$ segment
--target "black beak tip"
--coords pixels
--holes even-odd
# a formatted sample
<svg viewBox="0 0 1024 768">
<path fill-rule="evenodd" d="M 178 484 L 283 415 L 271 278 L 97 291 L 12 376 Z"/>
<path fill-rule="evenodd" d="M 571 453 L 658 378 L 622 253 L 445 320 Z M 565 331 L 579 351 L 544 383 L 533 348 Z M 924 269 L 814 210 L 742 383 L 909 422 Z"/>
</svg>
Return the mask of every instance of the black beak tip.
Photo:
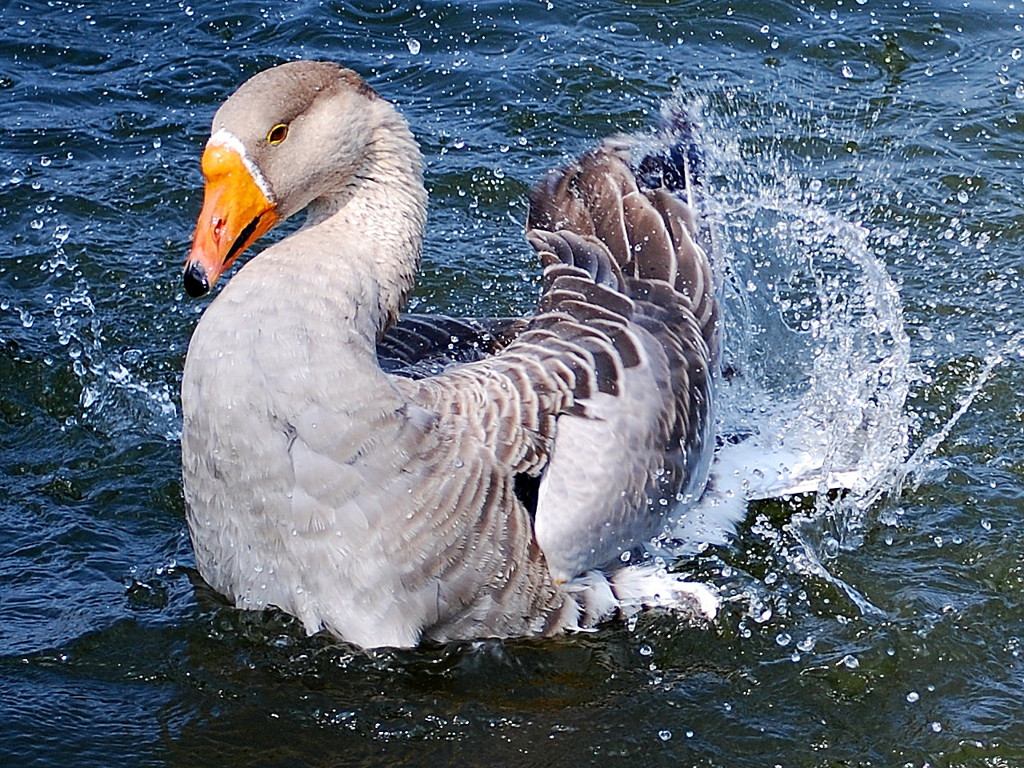
<svg viewBox="0 0 1024 768">
<path fill-rule="evenodd" d="M 197 262 L 193 262 L 186 267 L 183 278 L 185 290 L 191 298 L 198 298 L 203 296 L 209 292 L 209 284 L 205 270 L 201 264 Z"/>
</svg>

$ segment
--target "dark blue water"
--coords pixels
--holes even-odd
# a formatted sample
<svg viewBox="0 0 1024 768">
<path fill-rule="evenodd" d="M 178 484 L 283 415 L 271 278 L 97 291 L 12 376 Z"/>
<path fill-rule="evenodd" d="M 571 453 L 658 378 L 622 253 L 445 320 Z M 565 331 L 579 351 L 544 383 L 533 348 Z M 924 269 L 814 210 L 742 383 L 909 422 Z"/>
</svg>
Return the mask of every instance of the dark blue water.
<svg viewBox="0 0 1024 768">
<path fill-rule="evenodd" d="M 70 2 L 13 1 L 0 6 L 0 751 L 10 765 L 435 765 L 890 766 L 1024 764 L 1024 546 L 1018 533 L 1024 505 L 1023 327 L 1024 9 L 1012 2 L 525 2 Z M 730 353 L 753 383 L 744 402 L 784 432 L 816 429 L 829 456 L 853 458 L 866 482 L 850 496 L 758 503 L 732 542 L 700 552 L 683 564 L 727 595 L 727 609 L 711 631 L 682 627 L 667 613 L 644 614 L 637 623 L 541 642 L 489 642 L 415 651 L 365 653 L 326 638 L 308 638 L 284 616 L 240 614 L 203 586 L 191 569 L 178 469 L 178 382 L 187 339 L 204 304 L 184 297 L 179 273 L 202 195 L 198 159 L 214 109 L 247 75 L 297 56 L 334 59 L 358 70 L 407 114 L 425 151 L 432 202 L 427 252 L 414 307 L 470 314 L 526 312 L 537 295 L 536 266 L 520 235 L 526 189 L 539 175 L 607 133 L 650 125 L 665 98 L 682 98 L 702 115 L 716 230 L 729 268 Z M 853 411 L 872 424 L 867 439 L 843 421 Z"/>
</svg>

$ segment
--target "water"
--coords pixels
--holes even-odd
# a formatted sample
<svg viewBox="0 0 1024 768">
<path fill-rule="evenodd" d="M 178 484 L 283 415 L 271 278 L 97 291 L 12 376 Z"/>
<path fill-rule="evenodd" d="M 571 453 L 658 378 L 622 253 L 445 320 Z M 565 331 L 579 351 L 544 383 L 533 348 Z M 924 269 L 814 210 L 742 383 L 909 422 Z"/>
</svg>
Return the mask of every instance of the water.
<svg viewBox="0 0 1024 768">
<path fill-rule="evenodd" d="M 1024 671 L 1024 550 L 1017 535 L 1024 469 L 1021 270 L 1024 91 L 1022 8 L 1014 2 L 891 2 L 521 3 L 114 2 L 103 5 L 13 0 L 0 13 L 0 466 L 0 754 L 17 765 L 480 765 L 1010 765 L 1024 762 L 1021 679 Z M 442 649 L 364 653 L 324 638 L 307 639 L 285 616 L 236 613 L 194 579 L 178 480 L 178 380 L 188 336 L 203 305 L 183 297 L 179 271 L 200 201 L 198 157 L 215 106 L 245 77 L 282 59 L 333 58 L 356 68 L 404 109 L 425 149 L 432 200 L 429 247 L 414 306 L 468 314 L 525 312 L 537 294 L 536 266 L 520 235 L 525 191 L 540 174 L 611 131 L 648 126 L 667 97 L 696 105 L 707 143 L 711 210 L 727 268 L 728 349 L 736 374 L 725 396 L 727 428 L 757 432 L 772 447 L 812 448 L 822 473 L 840 472 L 853 491 L 756 502 L 734 538 L 689 555 L 681 566 L 721 588 L 728 602 L 715 629 L 695 631 L 658 612 L 593 633 L 539 642 L 469 643 Z"/>
</svg>

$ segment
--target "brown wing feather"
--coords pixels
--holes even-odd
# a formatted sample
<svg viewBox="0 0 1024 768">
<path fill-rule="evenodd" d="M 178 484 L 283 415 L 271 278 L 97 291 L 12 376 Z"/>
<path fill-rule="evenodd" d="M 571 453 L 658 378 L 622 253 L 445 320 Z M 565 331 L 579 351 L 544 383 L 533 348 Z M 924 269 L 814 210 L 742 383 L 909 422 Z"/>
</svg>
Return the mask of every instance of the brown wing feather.
<svg viewBox="0 0 1024 768">
<path fill-rule="evenodd" d="M 609 427 L 577 424 L 561 416 L 553 448 L 557 457 L 543 481 L 535 526 L 549 562 L 563 578 L 586 568 L 599 566 L 661 530 L 664 506 L 659 501 L 702 488 L 713 444 L 712 423 L 713 378 L 719 345 L 717 296 L 711 265 L 704 251 L 695 244 L 696 219 L 692 209 L 667 187 L 644 188 L 633 171 L 628 139 L 612 139 L 603 143 L 561 173 L 557 181 L 550 177 L 532 193 L 529 238 L 545 264 L 570 264 L 572 272 L 548 265 L 548 272 L 557 275 L 549 282 L 543 307 L 572 315 L 581 324 L 603 328 L 619 363 L 598 368 L 598 392 L 622 393 L 621 403 L 604 405 L 601 412 Z M 659 403 L 645 412 L 650 420 L 640 426 L 632 411 L 637 388 L 656 390 Z M 584 464 L 596 458 L 605 464 L 608 482 L 619 486 L 588 495 L 584 486 L 594 486 L 593 472 Z M 634 378 L 608 387 L 602 377 Z M 600 452 L 582 443 L 603 439 Z M 570 292 L 584 296 L 585 310 Z M 609 287 L 595 285 L 601 276 Z M 564 458 L 579 453 L 579 461 Z"/>
<path fill-rule="evenodd" d="M 450 433 L 463 436 L 457 452 L 463 464 L 485 455 L 480 471 L 500 478 L 502 500 L 523 512 L 511 492 L 516 474 L 542 475 L 534 532 L 554 577 L 564 579 L 601 565 L 660 531 L 667 501 L 702 486 L 711 445 L 713 378 L 718 353 L 717 306 L 712 269 L 703 250 L 696 245 L 694 212 L 670 189 L 639 184 L 630 161 L 631 142 L 618 138 L 604 142 L 568 168 L 545 177 L 532 192 L 527 236 L 544 265 L 544 291 L 536 313 L 495 356 L 446 369 L 441 375 L 401 385 L 416 402 L 450 423 Z"/>
</svg>

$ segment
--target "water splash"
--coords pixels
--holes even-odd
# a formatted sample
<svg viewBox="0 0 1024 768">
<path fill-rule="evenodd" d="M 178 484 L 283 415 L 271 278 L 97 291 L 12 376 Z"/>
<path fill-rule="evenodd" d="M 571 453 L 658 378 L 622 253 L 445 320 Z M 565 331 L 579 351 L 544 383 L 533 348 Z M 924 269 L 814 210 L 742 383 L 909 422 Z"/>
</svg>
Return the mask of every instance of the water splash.
<svg viewBox="0 0 1024 768">
<path fill-rule="evenodd" d="M 903 409 L 914 374 L 897 288 L 871 249 L 869 231 L 811 202 L 764 196 L 746 200 L 742 196 L 717 203 L 717 212 L 733 230 L 749 232 L 729 258 L 731 296 L 726 300 L 727 348 L 735 375 L 722 391 L 722 432 L 734 437 L 733 450 L 761 455 L 760 472 L 744 480 L 747 498 L 762 498 L 842 487 L 851 489 L 861 509 L 871 505 L 888 474 L 904 458 L 910 425 Z"/>
<path fill-rule="evenodd" d="M 855 218 L 816 176 L 813 162 L 803 165 L 775 146 L 742 147 L 734 139 L 734 115 L 704 127 L 709 182 L 707 208 L 725 281 L 724 316 L 726 379 L 719 392 L 721 446 L 707 497 L 685 523 L 693 534 L 694 520 L 704 521 L 700 533 L 713 543 L 727 539 L 731 523 L 742 516 L 752 500 L 812 495 L 813 501 L 799 505 L 782 526 L 758 518 L 750 530 L 772 547 L 776 564 L 766 577 L 772 584 L 748 579 L 740 595 L 750 619 L 761 624 L 772 616 L 772 586 L 787 574 L 828 585 L 867 615 L 878 611 L 865 597 L 830 573 L 826 564 L 843 550 L 860 546 L 870 510 L 887 494 L 898 490 L 913 425 L 905 403 L 919 374 L 913 364 L 898 286 L 887 271 L 884 259 L 889 233 Z M 777 123 L 795 118 L 775 104 L 766 119 Z"/>
<path fill-rule="evenodd" d="M 71 229 L 62 223 L 54 229 L 52 255 L 40 266 L 55 276 L 59 283 L 72 278 L 74 285 L 64 293 L 55 290 L 45 296 L 59 347 L 65 350 L 73 372 L 81 387 L 79 398 L 80 415 L 71 420 L 85 422 L 109 435 L 141 432 L 148 435 L 158 435 L 168 440 L 176 440 L 180 432 L 178 414 L 171 385 L 166 382 L 152 382 L 132 369 L 144 353 L 133 349 L 111 350 L 105 344 L 105 322 L 95 304 L 89 282 L 65 248 Z"/>
<path fill-rule="evenodd" d="M 121 354 L 106 355 L 100 345 L 91 351 L 92 362 L 87 371 L 80 378 L 83 385 L 80 404 L 86 419 L 109 434 L 140 431 L 161 436 L 170 442 L 180 438 L 180 420 L 172 387 L 167 382 L 147 382 L 131 371 L 124 363 Z M 133 350 L 128 350 L 125 355 L 131 356 Z"/>
<path fill-rule="evenodd" d="M 971 382 L 962 389 L 956 409 L 940 428 L 922 440 L 919 445 L 900 468 L 896 482 L 896 488 L 902 488 L 905 483 L 917 481 L 928 474 L 932 460 L 938 449 L 948 438 L 962 417 L 970 410 L 977 398 L 981 395 L 999 367 L 1012 357 L 1021 357 L 1024 352 L 1024 331 L 1018 331 L 1009 338 L 994 352 L 985 357 L 984 363 Z"/>
</svg>

